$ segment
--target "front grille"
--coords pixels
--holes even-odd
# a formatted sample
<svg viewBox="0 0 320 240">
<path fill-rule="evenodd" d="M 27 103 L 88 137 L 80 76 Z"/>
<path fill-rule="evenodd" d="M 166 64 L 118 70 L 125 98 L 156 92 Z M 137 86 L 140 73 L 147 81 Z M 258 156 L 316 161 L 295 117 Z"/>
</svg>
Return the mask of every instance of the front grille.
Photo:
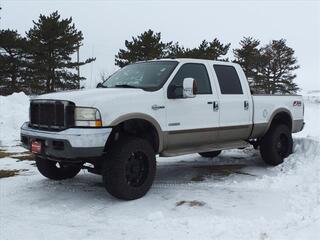
<svg viewBox="0 0 320 240">
<path fill-rule="evenodd" d="M 74 110 L 75 104 L 71 102 L 66 101 L 52 100 L 33 100 L 30 104 L 30 127 L 39 129 L 60 130 L 70 127 L 74 126 Z"/>
</svg>

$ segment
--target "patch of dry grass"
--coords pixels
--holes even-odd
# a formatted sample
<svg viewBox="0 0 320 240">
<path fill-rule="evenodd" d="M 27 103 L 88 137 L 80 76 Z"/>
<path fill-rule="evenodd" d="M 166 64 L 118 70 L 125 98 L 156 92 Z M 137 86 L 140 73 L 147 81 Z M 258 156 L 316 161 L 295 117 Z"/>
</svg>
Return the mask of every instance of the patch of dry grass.
<svg viewBox="0 0 320 240">
<path fill-rule="evenodd" d="M 18 156 L 12 156 L 12 158 L 17 159 L 20 161 L 27 161 L 25 160 L 30 161 L 34 161 L 35 159 L 33 154 L 24 154 L 26 155 Z"/>
<path fill-rule="evenodd" d="M 181 201 L 176 202 L 176 206 L 179 207 L 177 206 L 187 205 L 191 207 L 201 207 L 205 205 L 206 203 L 202 201 L 194 200 L 191 201 L 183 200 Z"/>
<path fill-rule="evenodd" d="M 16 154 L 17 153 L 8 152 L 0 150 L 0 158 L 11 157 L 11 156 Z"/>
<path fill-rule="evenodd" d="M 2 170 L 0 168 L 0 178 L 4 178 L 13 177 L 17 175 L 19 175 L 20 172 L 28 171 L 28 169 L 24 169 L 16 170 L 18 169 Z"/>
<path fill-rule="evenodd" d="M 0 159 L 3 158 L 8 157 L 12 158 L 17 159 L 20 161 L 30 160 L 34 160 L 34 155 L 27 151 L 25 152 L 18 152 L 20 153 L 14 152 L 8 152 L 1 150 L 0 151 Z"/>
<path fill-rule="evenodd" d="M 5 178 L 12 177 L 16 175 L 18 175 L 19 171 L 20 170 L 13 169 L 15 170 L 0 170 L 0 178 Z"/>
</svg>

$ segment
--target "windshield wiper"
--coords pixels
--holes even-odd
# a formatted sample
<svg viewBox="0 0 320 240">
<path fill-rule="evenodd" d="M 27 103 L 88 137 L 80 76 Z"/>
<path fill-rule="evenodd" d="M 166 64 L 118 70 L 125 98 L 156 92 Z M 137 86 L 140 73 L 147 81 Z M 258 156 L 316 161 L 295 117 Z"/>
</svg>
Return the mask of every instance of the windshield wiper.
<svg viewBox="0 0 320 240">
<path fill-rule="evenodd" d="M 114 87 L 125 88 L 140 88 L 142 87 L 132 86 L 134 85 L 122 84 L 117 84 L 119 85 L 115 85 Z"/>
</svg>

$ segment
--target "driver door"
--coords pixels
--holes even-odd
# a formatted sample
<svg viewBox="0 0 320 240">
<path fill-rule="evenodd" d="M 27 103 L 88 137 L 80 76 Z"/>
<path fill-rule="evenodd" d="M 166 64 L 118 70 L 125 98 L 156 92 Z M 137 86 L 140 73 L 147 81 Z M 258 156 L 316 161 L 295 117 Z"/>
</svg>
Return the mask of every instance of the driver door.
<svg viewBox="0 0 320 240">
<path fill-rule="evenodd" d="M 169 151 L 181 150 L 192 147 L 203 146 L 214 143 L 218 139 L 219 116 L 219 112 L 214 110 L 213 105 L 214 101 L 217 101 L 217 95 L 215 89 L 212 88 L 213 84 L 211 83 L 206 64 L 200 63 L 186 63 L 181 66 L 169 85 L 167 95 L 165 98 L 165 102 L 167 118 L 166 131 L 167 135 L 166 144 Z M 176 98 L 172 98 L 170 92 L 174 88 L 177 96 L 181 96 L 183 81 L 186 78 L 194 78 L 197 84 L 197 95 L 193 98 L 184 98 L 180 97 Z"/>
</svg>

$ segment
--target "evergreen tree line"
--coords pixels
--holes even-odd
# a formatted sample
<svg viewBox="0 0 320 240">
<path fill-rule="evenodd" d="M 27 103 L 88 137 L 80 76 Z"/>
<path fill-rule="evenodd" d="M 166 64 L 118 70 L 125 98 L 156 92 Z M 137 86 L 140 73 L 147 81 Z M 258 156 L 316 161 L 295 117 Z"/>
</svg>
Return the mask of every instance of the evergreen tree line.
<svg viewBox="0 0 320 240">
<path fill-rule="evenodd" d="M 28 94 L 39 94 L 70 89 L 77 89 L 84 78 L 79 76 L 77 71 L 80 66 L 96 60 L 92 58 L 87 59 L 83 62 L 73 61 L 72 56 L 78 49 L 81 45 L 83 38 L 82 32 L 77 30 L 72 22 L 72 18 L 62 19 L 57 11 L 47 16 L 41 15 L 37 21 L 33 21 L 33 26 L 30 30 L 26 32 L 26 37 L 22 37 L 17 31 L 8 29 L 0 31 L 0 95 L 7 95 L 14 92 L 23 91 Z"/>
<path fill-rule="evenodd" d="M 48 16 L 41 15 L 37 21 L 33 21 L 33 27 L 28 30 L 24 38 L 15 30 L 0 30 L 0 95 L 7 95 L 14 92 L 23 91 L 28 94 L 38 94 L 71 89 L 78 89 L 83 78 L 78 73 L 79 67 L 95 60 L 95 58 L 90 58 L 79 62 L 71 59 L 83 43 L 83 33 L 77 30 L 71 18 L 63 19 L 56 10 Z M 285 39 L 274 40 L 267 44 L 262 46 L 259 40 L 249 37 L 244 37 L 240 42 L 240 47 L 232 50 L 234 57 L 233 61 L 239 63 L 243 68 L 249 81 L 252 91 L 258 93 L 295 93 L 299 88 L 293 81 L 296 77 L 293 71 L 299 68 L 293 49 L 287 46 Z M 115 58 L 115 65 L 122 67 L 134 62 L 160 58 L 192 58 L 230 61 L 226 56 L 230 49 L 231 43 L 224 44 L 216 38 L 209 42 L 204 40 L 195 48 L 186 48 L 177 42 L 162 42 L 161 33 L 148 30 L 129 40 L 125 40 L 125 49 L 120 49 Z"/>
<path fill-rule="evenodd" d="M 242 67 L 248 79 L 252 93 L 273 94 L 277 93 L 286 94 L 291 94 L 296 93 L 299 89 L 296 83 L 292 82 L 296 77 L 294 70 L 298 69 L 297 60 L 294 55 L 294 51 L 291 47 L 287 46 L 285 39 L 273 40 L 265 45 L 261 45 L 260 41 L 251 37 L 245 37 L 239 42 L 240 47 L 232 50 L 234 58 L 233 62 L 239 63 Z M 186 48 L 180 45 L 179 42 L 170 42 L 166 43 L 161 40 L 161 33 L 149 30 L 144 32 L 136 37 L 132 37 L 131 41 L 125 41 L 125 49 L 120 49 L 118 53 L 115 57 L 115 64 L 120 67 L 124 67 L 128 64 L 136 62 L 159 58 L 193 58 L 226 61 L 230 61 L 226 56 L 230 48 L 230 43 L 224 44 L 216 38 L 210 42 L 203 40 L 198 47 L 190 48 Z"/>
</svg>

